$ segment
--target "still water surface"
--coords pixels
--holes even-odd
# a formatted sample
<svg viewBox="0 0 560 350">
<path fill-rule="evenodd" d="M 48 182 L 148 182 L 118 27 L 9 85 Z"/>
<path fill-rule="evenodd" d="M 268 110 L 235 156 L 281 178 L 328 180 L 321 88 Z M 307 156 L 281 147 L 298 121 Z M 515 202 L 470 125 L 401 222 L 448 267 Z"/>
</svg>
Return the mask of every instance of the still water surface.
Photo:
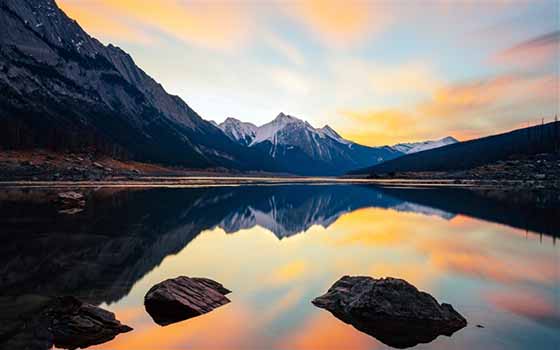
<svg viewBox="0 0 560 350">
<path fill-rule="evenodd" d="M 2 298 L 26 295 L 72 295 L 114 312 L 119 320 L 135 329 L 93 349 L 165 349 L 386 349 L 390 347 L 340 321 L 324 310 L 314 307 L 309 301 L 323 293 L 343 275 L 391 276 L 405 279 L 443 302 L 448 302 L 468 319 L 469 325 L 450 337 L 441 336 L 429 344 L 419 344 L 416 349 L 557 349 L 560 343 L 560 249 L 554 237 L 558 235 L 558 209 L 541 209 L 510 204 L 467 191 L 451 189 L 384 189 L 369 186 L 335 185 L 252 186 L 178 189 L 89 189 L 85 210 L 74 215 L 60 214 L 45 190 L 5 190 L 0 197 L 0 228 L 2 243 L 0 254 Z M 231 290 L 230 303 L 208 314 L 165 327 L 157 326 L 144 310 L 143 297 L 153 284 L 179 275 L 207 277 L 217 280 Z"/>
</svg>

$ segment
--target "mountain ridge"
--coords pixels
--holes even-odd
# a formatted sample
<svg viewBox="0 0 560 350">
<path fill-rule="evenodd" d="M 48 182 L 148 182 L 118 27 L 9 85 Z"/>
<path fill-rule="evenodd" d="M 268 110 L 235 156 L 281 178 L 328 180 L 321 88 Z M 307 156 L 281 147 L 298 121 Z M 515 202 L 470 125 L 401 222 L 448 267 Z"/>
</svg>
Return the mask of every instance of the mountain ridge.
<svg viewBox="0 0 560 350">
<path fill-rule="evenodd" d="M 299 171 L 313 174 L 315 172 L 333 175 L 339 175 L 351 170 L 373 165 L 408 154 L 456 142 L 457 140 L 449 136 L 442 139 L 388 146 L 373 147 L 362 145 L 344 138 L 329 125 L 325 125 L 321 128 L 315 128 L 309 122 L 281 112 L 272 120 L 259 126 L 229 117 L 217 126 L 234 141 L 248 148 L 260 148 L 289 170 L 298 171 L 293 166 L 298 163 L 308 165 L 310 169 L 299 169 Z"/>
<path fill-rule="evenodd" d="M 272 120 L 260 126 L 243 122 L 234 118 L 229 118 L 218 125 L 232 140 L 237 142 L 249 149 L 255 148 L 271 156 L 280 166 L 288 171 L 308 175 L 339 175 L 350 170 L 377 163 L 400 156 L 402 153 L 389 147 L 371 147 L 358 144 L 343 138 L 332 128 L 328 125 L 318 128 L 313 127 L 309 122 L 281 112 Z"/>
</svg>

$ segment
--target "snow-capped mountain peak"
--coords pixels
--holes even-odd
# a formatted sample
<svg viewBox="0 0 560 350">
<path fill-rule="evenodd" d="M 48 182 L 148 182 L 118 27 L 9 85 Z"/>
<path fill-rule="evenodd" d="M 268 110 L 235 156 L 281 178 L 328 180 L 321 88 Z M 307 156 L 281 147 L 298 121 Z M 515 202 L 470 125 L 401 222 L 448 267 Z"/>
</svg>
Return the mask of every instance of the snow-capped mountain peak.
<svg viewBox="0 0 560 350">
<path fill-rule="evenodd" d="M 247 122 L 243 122 L 235 118 L 229 117 L 225 119 L 226 120 L 217 126 L 230 138 L 235 141 L 236 141 L 245 146 L 251 143 L 255 137 L 257 129 L 257 126 L 251 123 Z"/>
<path fill-rule="evenodd" d="M 290 144 L 291 142 L 290 138 L 294 130 L 307 130 L 311 132 L 316 132 L 316 130 L 307 122 L 292 116 L 281 113 L 273 120 L 257 128 L 255 136 L 250 145 L 253 145 L 267 141 L 271 142 L 273 145 L 280 144 Z"/>
<path fill-rule="evenodd" d="M 297 122 L 303 122 L 303 121 L 295 117 L 285 114 L 282 112 L 277 115 L 277 116 L 272 122 L 284 123 Z"/>
<path fill-rule="evenodd" d="M 398 151 L 406 154 L 410 154 L 419 152 L 440 147 L 459 142 L 459 141 L 454 138 L 450 136 L 448 136 L 441 139 L 435 140 L 431 140 L 419 142 L 406 143 L 402 143 L 391 146 L 394 149 Z"/>
</svg>

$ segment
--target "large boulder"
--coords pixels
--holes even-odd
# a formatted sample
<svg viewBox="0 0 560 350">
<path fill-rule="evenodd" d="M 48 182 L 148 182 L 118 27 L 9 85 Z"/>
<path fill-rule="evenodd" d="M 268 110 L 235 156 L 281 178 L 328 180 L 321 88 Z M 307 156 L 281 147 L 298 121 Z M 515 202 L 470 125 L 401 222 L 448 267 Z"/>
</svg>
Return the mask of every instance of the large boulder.
<svg viewBox="0 0 560 350">
<path fill-rule="evenodd" d="M 144 302 L 146 310 L 157 324 L 163 326 L 194 317 L 207 313 L 231 301 L 224 296 L 231 292 L 219 283 L 210 279 L 204 278 L 190 278 L 185 276 L 181 276 L 176 278 L 166 280 L 155 285 L 149 290 L 145 296 Z"/>
<path fill-rule="evenodd" d="M 429 343 L 440 335 L 450 336 L 455 332 L 467 325 L 467 320 L 448 304 L 439 304 L 436 299 L 429 294 L 421 291 L 404 280 L 393 278 L 384 278 L 378 279 L 362 276 L 344 276 L 333 285 L 326 293 L 311 302 L 316 306 L 328 310 L 336 317 L 388 345 L 397 348 L 405 348 L 414 346 L 420 343 Z"/>
</svg>

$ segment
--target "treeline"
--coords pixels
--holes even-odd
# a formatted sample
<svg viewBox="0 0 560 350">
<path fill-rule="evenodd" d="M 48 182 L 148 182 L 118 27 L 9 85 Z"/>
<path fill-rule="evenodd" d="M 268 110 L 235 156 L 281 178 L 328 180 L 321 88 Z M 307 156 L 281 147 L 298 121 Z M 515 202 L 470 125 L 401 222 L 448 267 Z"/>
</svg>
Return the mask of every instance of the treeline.
<svg viewBox="0 0 560 350">
<path fill-rule="evenodd" d="M 0 119 L 0 149 L 13 150 L 42 149 L 46 149 L 58 152 L 87 152 L 107 155 L 116 159 L 120 159 L 125 160 L 131 158 L 131 154 L 122 147 L 115 143 L 107 140 L 93 131 L 89 131 L 82 129 L 69 128 L 64 128 L 53 126 L 44 126 L 40 128 L 30 128 L 23 122 L 11 119 Z"/>
<path fill-rule="evenodd" d="M 374 173 L 378 174 L 396 172 L 423 171 L 444 171 L 468 169 L 517 156 L 531 155 L 535 154 L 560 152 L 560 122 L 555 121 L 549 123 L 516 130 L 506 133 L 458 143 L 401 157 L 366 169 L 358 170 L 352 173 Z"/>
</svg>

